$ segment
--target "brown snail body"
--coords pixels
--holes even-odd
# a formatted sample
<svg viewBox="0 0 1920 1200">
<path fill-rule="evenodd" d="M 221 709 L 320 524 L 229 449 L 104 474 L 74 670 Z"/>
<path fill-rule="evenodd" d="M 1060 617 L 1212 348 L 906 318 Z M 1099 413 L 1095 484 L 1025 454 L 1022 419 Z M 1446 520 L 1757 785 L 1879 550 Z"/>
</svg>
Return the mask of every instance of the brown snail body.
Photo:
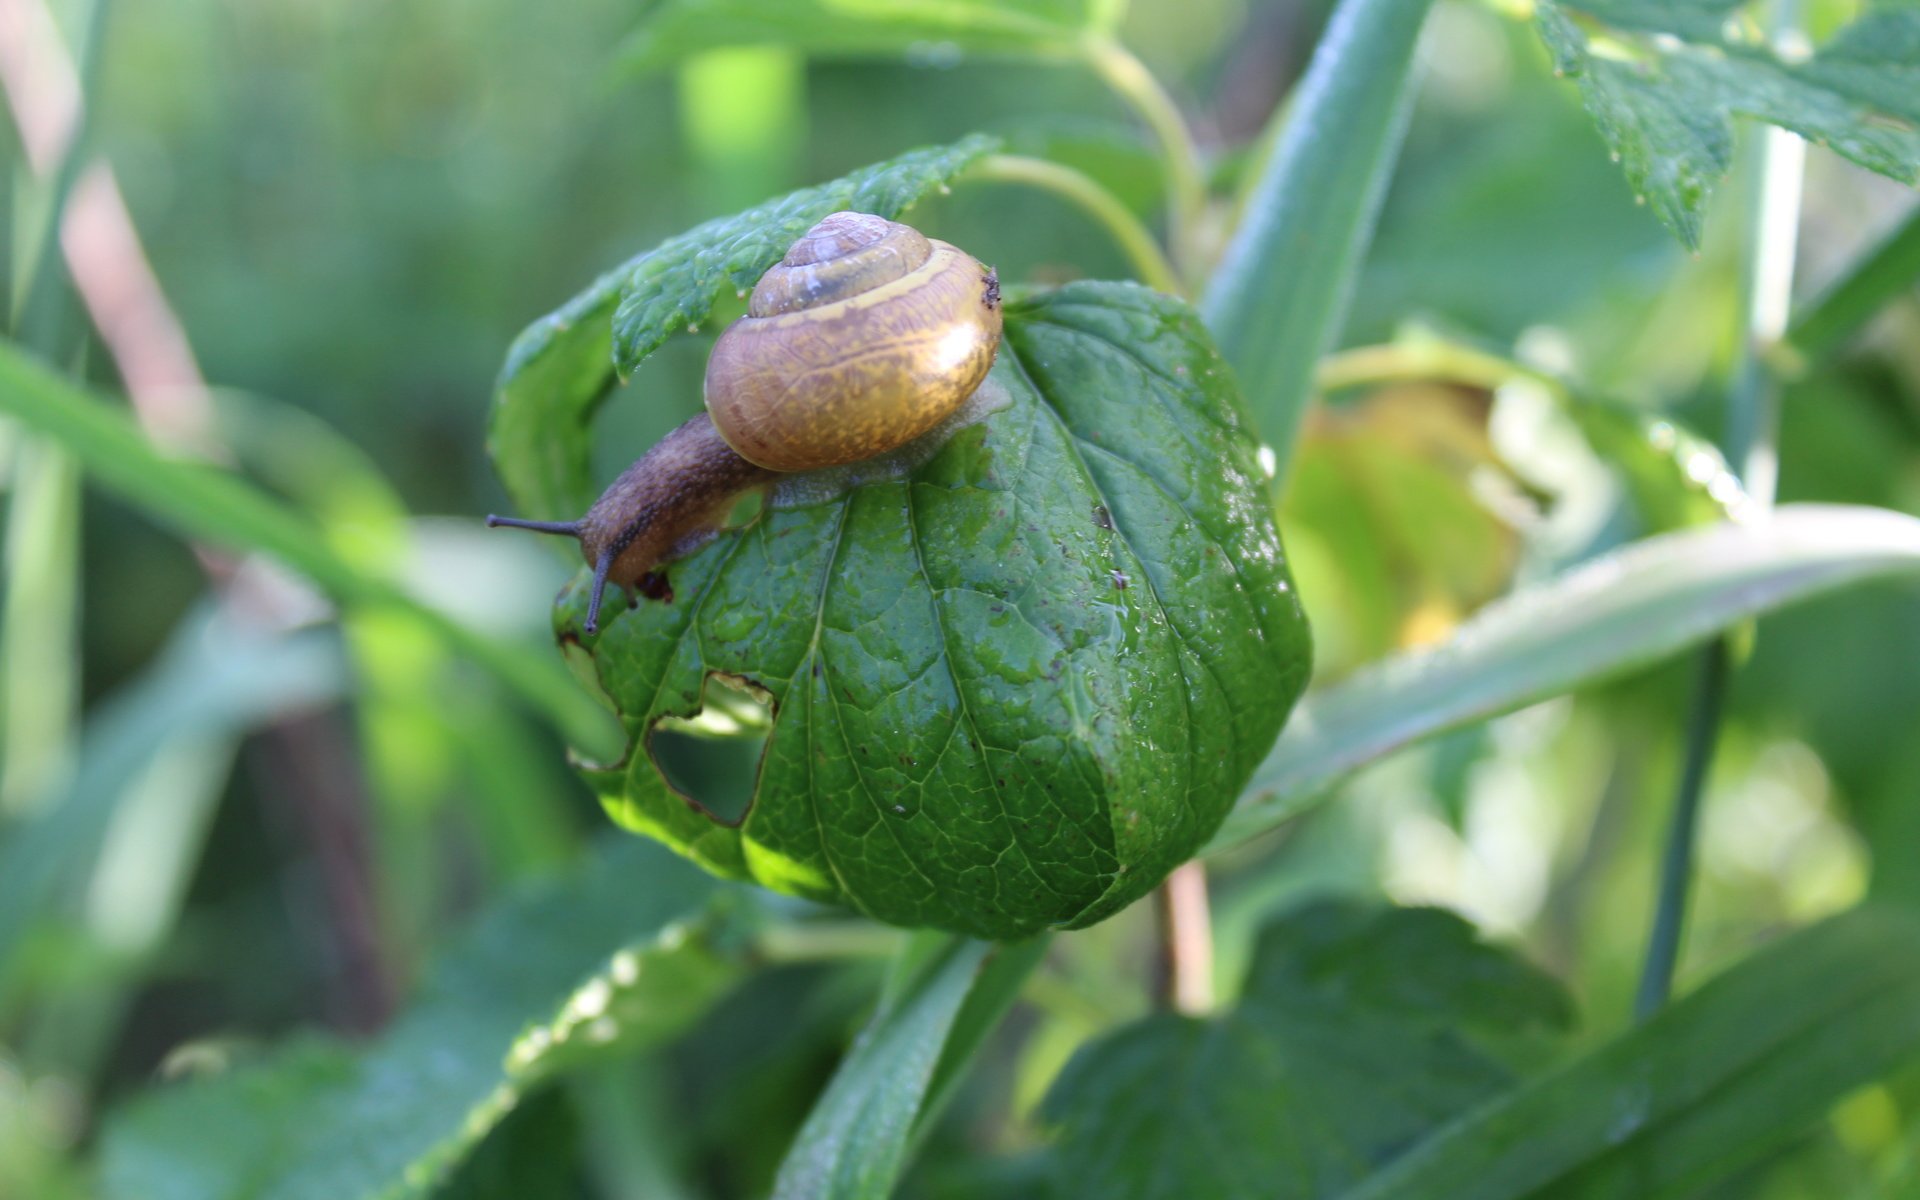
<svg viewBox="0 0 1920 1200">
<path fill-rule="evenodd" d="M 705 385 L 706 413 L 683 424 L 627 469 L 577 522 L 536 522 L 490 516 L 487 524 L 576 536 L 595 575 L 585 629 L 594 632 L 606 584 L 656 595 L 657 568 L 714 529 L 740 493 L 787 473 L 842 465 L 886 454 L 934 428 L 980 386 L 992 364 L 1002 330 L 996 274 L 957 248 L 875 215 L 840 212 L 814 225 L 756 285 L 746 314 L 721 334 L 708 361 Z"/>
</svg>

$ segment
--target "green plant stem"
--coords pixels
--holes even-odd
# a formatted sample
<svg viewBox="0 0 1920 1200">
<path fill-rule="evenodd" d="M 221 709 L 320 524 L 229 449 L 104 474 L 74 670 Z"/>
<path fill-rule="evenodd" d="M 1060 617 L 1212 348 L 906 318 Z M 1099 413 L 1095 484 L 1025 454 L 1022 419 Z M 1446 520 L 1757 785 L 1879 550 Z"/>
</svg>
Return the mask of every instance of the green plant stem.
<svg viewBox="0 0 1920 1200">
<path fill-rule="evenodd" d="M 754 957 L 771 964 L 788 964 L 859 959 L 886 959 L 898 953 L 905 935 L 902 931 L 865 920 L 836 920 L 830 921 L 784 922 L 769 925 L 756 934 L 753 943 Z"/>
<path fill-rule="evenodd" d="M 1207 878 L 1203 861 L 1195 858 L 1177 867 L 1155 893 L 1159 930 L 1159 958 L 1155 990 L 1158 1006 L 1192 1017 L 1209 1015 L 1215 1008 L 1213 936 Z"/>
<path fill-rule="evenodd" d="M 1049 191 L 1075 205 L 1106 229 L 1127 256 L 1140 280 L 1155 289 L 1175 295 L 1186 294 L 1179 275 L 1147 228 L 1113 194 L 1090 177 L 1074 169 L 1042 159 L 1010 155 L 992 155 L 980 161 L 969 173 L 973 178 L 988 181 L 1023 184 Z"/>
<path fill-rule="evenodd" d="M 1322 358 L 1315 374 L 1315 389 L 1322 394 L 1351 388 L 1401 382 L 1440 381 L 1489 391 L 1516 380 L 1524 380 L 1549 390 L 1555 397 L 1567 397 L 1566 385 L 1558 379 L 1504 357 L 1461 344 L 1425 336 L 1418 339 L 1358 347 Z"/>
<path fill-rule="evenodd" d="M 1780 387 L 1766 365 L 1765 352 L 1786 334 L 1802 186 L 1803 144 L 1786 132 L 1769 128 L 1758 136 L 1752 157 L 1748 201 L 1748 257 L 1742 283 L 1743 347 L 1730 390 L 1723 452 L 1737 471 L 1757 514 L 1771 506 L 1775 494 Z M 1730 672 L 1730 649 L 1724 636 L 1704 649 L 1688 717 L 1685 757 L 1663 857 L 1657 903 L 1635 1006 L 1636 1016 L 1643 1021 L 1663 1007 L 1671 995 L 1692 879 L 1699 809 L 1713 757 Z M 1783 3 L 1782 22 L 1792 19 Z"/>
<path fill-rule="evenodd" d="M 1784 341 L 1772 349 L 1768 362 L 1778 375 L 1798 376 L 1833 353 L 1892 300 L 1920 280 L 1920 211 L 1914 212 L 1902 226 L 1860 257 L 1843 277 L 1795 317 Z"/>
<path fill-rule="evenodd" d="M 1729 668 L 1729 650 L 1726 638 L 1717 638 L 1701 651 L 1687 727 L 1683 769 L 1671 817 L 1662 863 L 1655 916 L 1634 1008 L 1636 1019 L 1644 1021 L 1663 1008 L 1671 994 L 1690 890 L 1701 798 L 1716 746 Z"/>
<path fill-rule="evenodd" d="M 1769 128 L 1757 136 L 1749 201 L 1751 246 L 1742 283 L 1742 309 L 1745 325 L 1745 339 L 1730 394 L 1722 449 L 1729 464 L 1739 472 L 1748 495 L 1762 508 L 1771 504 L 1776 490 L 1780 384 L 1767 365 L 1765 354 L 1787 334 L 1803 175 L 1804 143 L 1784 131 Z"/>
<path fill-rule="evenodd" d="M 1191 250 L 1206 200 L 1206 186 L 1196 143 L 1179 109 L 1154 76 L 1134 54 L 1112 38 L 1098 37 L 1086 42 L 1085 55 L 1092 69 L 1135 111 L 1160 143 L 1167 173 L 1169 243 L 1174 261 L 1191 273 Z"/>
</svg>

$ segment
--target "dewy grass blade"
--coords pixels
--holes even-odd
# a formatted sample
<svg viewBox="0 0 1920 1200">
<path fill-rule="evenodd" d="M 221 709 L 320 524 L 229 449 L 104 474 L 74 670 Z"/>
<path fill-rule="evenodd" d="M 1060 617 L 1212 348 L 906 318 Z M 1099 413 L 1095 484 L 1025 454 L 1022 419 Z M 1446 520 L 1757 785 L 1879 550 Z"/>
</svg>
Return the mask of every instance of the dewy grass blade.
<svg viewBox="0 0 1920 1200">
<path fill-rule="evenodd" d="M 1345 775 L 1405 745 L 1641 668 L 1752 617 L 1820 593 L 1877 577 L 1920 573 L 1920 519 L 1886 510 L 1852 506 L 1800 504 L 1783 507 L 1761 522 L 1701 528 L 1647 539 L 1482 610 L 1441 647 L 1392 659 L 1307 697 L 1208 849 L 1213 853 L 1244 841 L 1308 809 Z"/>
</svg>

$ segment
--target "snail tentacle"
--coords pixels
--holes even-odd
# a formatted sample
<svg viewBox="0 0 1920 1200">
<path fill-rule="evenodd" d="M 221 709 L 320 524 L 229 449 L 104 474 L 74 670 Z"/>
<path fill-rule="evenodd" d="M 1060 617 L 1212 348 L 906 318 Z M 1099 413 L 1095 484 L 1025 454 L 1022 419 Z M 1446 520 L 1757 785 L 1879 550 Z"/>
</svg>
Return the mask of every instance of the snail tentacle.
<svg viewBox="0 0 1920 1200">
<path fill-rule="evenodd" d="M 577 521 L 565 522 L 555 522 L 537 521 L 506 517 L 490 514 L 486 519 L 486 526 L 491 527 L 504 527 L 525 529 L 544 533 L 577 536 L 580 530 L 581 522 Z"/>
</svg>

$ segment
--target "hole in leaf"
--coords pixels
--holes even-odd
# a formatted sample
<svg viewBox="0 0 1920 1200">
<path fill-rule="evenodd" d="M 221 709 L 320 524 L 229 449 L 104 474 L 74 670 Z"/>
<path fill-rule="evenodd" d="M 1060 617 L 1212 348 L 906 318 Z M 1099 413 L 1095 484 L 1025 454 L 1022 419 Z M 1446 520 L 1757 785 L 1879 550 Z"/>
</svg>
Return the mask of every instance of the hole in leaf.
<svg viewBox="0 0 1920 1200">
<path fill-rule="evenodd" d="M 670 788 L 716 823 L 738 827 L 750 811 L 766 746 L 776 711 L 770 694 L 753 679 L 710 671 L 703 685 L 700 710 L 690 718 L 661 717 L 650 728 L 645 739 L 646 752 Z"/>
</svg>

